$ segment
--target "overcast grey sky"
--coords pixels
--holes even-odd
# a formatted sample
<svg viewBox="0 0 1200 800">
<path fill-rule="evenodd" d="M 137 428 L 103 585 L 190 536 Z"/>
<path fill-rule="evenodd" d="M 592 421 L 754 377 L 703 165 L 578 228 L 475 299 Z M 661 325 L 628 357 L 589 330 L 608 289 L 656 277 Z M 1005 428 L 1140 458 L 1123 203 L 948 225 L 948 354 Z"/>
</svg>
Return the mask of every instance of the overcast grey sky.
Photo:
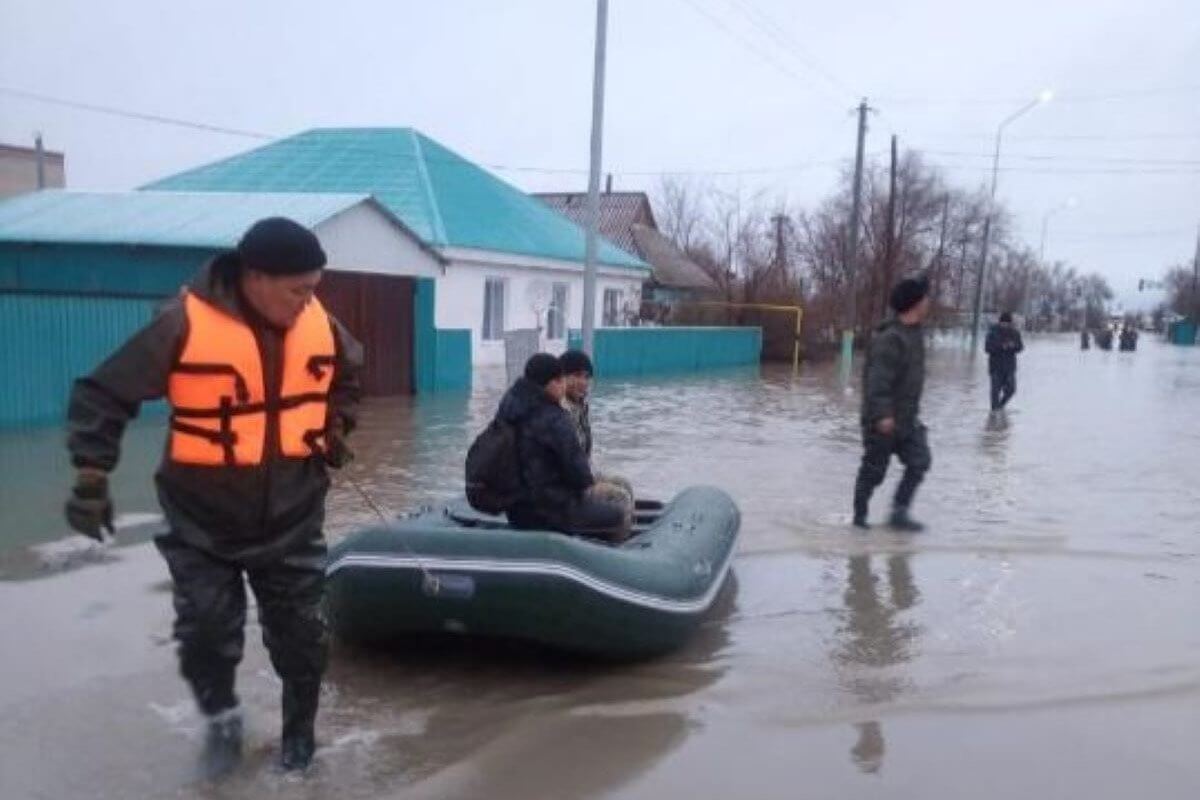
<svg viewBox="0 0 1200 800">
<path fill-rule="evenodd" d="M 1046 256 L 1105 274 L 1126 304 L 1135 302 L 1138 277 L 1158 277 L 1168 263 L 1191 260 L 1200 218 L 1200 4 L 1193 0 L 923 0 L 838 3 L 780 0 L 611 0 L 604 161 L 620 188 L 654 188 L 658 171 L 773 170 L 710 179 L 810 208 L 832 189 L 840 160 L 851 157 L 854 133 L 851 109 L 862 95 L 880 110 L 871 120 L 868 151 L 883 153 L 890 133 L 948 169 L 953 182 L 969 187 L 987 180 L 992 134 L 999 121 L 1047 86 L 1059 95 L 1008 128 L 1000 189 L 1026 239 L 1036 247 L 1044 211 L 1074 196 L 1079 206 L 1053 218 Z M 595 3 L 591 0 L 344 0 L 340 2 L 193 0 L 0 0 L 0 85 L 74 100 L 282 135 L 317 126 L 391 125 L 416 127 L 473 160 L 494 165 L 580 170 L 572 173 L 495 170 L 525 190 L 582 189 L 586 183 Z M 49 148 L 66 150 L 69 187 L 121 189 L 254 146 L 255 140 L 94 114 L 0 94 L 0 142 L 25 143 L 40 129 Z"/>
</svg>

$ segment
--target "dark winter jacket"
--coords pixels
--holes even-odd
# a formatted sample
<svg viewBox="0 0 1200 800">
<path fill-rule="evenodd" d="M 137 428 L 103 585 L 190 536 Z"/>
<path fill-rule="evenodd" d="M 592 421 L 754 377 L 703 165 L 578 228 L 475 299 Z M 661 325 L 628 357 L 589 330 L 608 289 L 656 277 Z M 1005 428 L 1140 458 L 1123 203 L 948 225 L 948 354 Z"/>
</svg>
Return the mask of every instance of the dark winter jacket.
<svg viewBox="0 0 1200 800">
<path fill-rule="evenodd" d="M 865 427 L 872 428 L 881 420 L 888 417 L 895 418 L 897 434 L 903 436 L 913 431 L 919 423 L 919 409 L 924 380 L 924 333 L 921 325 L 905 325 L 894 318 L 883 323 L 877 330 L 870 344 L 867 360 L 864 368 L 862 422 Z"/>
<path fill-rule="evenodd" d="M 1019 331 L 1011 325 L 1005 324 L 996 324 L 991 327 L 985 339 L 985 350 L 989 357 L 989 372 L 999 374 L 1011 374 L 1016 372 L 1016 355 L 1023 351 L 1023 342 Z"/>
<path fill-rule="evenodd" d="M 508 512 L 509 519 L 520 528 L 544 527 L 565 530 L 572 510 L 581 499 L 584 491 L 594 483 L 587 456 L 580 444 L 570 415 L 534 383 L 522 377 L 505 394 L 498 409 L 497 418 L 514 426 L 517 432 L 517 453 L 523 487 L 523 496 Z"/>
<path fill-rule="evenodd" d="M 159 499 L 171 529 L 186 542 L 217 556 L 251 562 L 272 557 L 296 543 L 320 533 L 324 518 L 324 503 L 329 481 L 323 460 L 316 456 L 306 459 L 282 459 L 277 438 L 269 430 L 263 464 L 253 466 L 215 467 L 175 463 L 165 456 L 156 477 Z M 166 301 L 153 320 L 89 375 L 75 381 L 68 412 L 68 445 L 74 465 L 111 471 L 118 463 L 122 433 L 142 402 L 162 398 L 167 392 L 168 378 L 188 336 L 188 322 L 181 298 Z M 282 352 L 285 333 L 268 325 L 241 301 L 236 286 L 225 283 L 206 264 L 188 287 L 192 293 L 246 322 L 254 332 L 263 361 L 268 397 L 277 394 L 282 380 Z M 361 346 L 331 317 L 337 355 L 330 399 L 330 414 L 339 416 L 347 432 L 355 426 L 362 356 Z"/>
</svg>

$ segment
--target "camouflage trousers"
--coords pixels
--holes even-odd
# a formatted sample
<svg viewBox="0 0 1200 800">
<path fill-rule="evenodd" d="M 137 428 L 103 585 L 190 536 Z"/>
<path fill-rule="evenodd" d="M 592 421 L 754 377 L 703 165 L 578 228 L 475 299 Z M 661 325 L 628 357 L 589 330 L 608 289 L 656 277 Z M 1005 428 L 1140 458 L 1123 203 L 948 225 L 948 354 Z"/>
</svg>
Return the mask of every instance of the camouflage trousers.
<svg viewBox="0 0 1200 800">
<path fill-rule="evenodd" d="M 633 489 L 629 481 L 619 476 L 595 472 L 596 483 L 586 492 L 588 498 L 597 501 L 612 505 L 620 508 L 623 516 L 623 523 L 622 538 L 627 537 L 632 529 L 634 518 L 634 494 Z"/>
</svg>

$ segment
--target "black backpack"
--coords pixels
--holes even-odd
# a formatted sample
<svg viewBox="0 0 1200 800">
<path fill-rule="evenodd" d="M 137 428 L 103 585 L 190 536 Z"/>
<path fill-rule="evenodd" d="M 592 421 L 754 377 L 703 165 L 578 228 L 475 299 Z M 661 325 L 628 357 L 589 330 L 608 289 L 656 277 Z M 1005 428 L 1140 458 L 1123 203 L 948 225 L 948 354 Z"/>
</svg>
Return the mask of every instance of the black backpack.
<svg viewBox="0 0 1200 800">
<path fill-rule="evenodd" d="M 468 450 L 465 467 L 466 493 L 469 504 L 478 511 L 488 514 L 501 514 L 519 499 L 521 492 L 521 484 L 517 451 L 517 434 L 515 426 L 495 418 L 484 431 L 478 435 Z"/>
</svg>

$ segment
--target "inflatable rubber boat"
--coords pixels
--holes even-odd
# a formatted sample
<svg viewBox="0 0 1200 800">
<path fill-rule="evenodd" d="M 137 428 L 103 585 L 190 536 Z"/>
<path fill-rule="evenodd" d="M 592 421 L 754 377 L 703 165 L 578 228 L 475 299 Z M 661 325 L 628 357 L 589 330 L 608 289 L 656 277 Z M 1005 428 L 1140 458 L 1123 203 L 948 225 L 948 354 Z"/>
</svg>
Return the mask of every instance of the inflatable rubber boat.
<svg viewBox="0 0 1200 800">
<path fill-rule="evenodd" d="M 416 634 L 438 633 L 523 639 L 570 651 L 615 658 L 640 658 L 664 653 L 680 646 L 707 614 L 727 578 L 740 525 L 740 512 L 731 498 L 720 489 L 693 486 L 665 504 L 639 501 L 634 536 L 618 546 L 548 531 L 522 531 L 511 528 L 503 518 L 478 513 L 462 499 L 391 523 L 358 530 L 332 547 L 327 568 L 326 609 L 334 632 L 346 641 L 365 642 L 393 640 Z"/>
</svg>

